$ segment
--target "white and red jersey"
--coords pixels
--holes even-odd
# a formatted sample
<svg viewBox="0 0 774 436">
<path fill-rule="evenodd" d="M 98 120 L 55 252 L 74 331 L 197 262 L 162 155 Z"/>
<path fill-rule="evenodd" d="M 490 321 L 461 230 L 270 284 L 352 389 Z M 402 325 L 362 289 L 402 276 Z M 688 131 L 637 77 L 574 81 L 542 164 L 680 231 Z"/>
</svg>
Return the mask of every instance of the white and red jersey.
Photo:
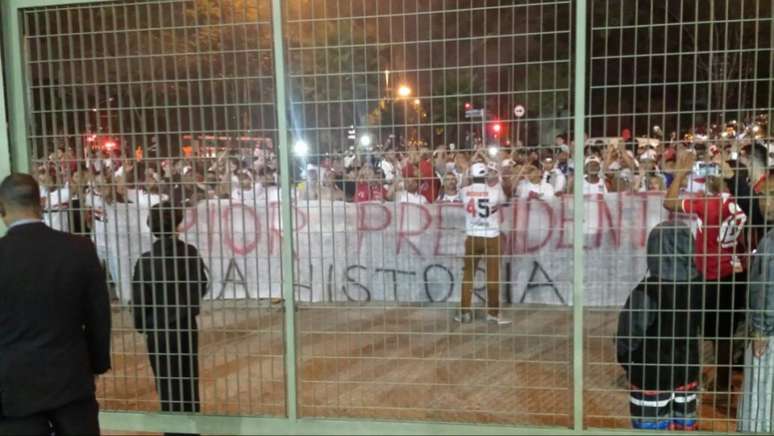
<svg viewBox="0 0 774 436">
<path fill-rule="evenodd" d="M 695 242 L 695 265 L 705 279 L 710 280 L 728 277 L 735 273 L 736 268 L 741 266 L 736 255 L 738 239 L 741 234 L 747 217 L 728 192 L 719 195 L 705 196 L 699 196 L 682 200 L 682 210 L 686 213 L 695 214 L 698 218 L 698 227 Z"/>
<path fill-rule="evenodd" d="M 507 202 L 507 198 L 502 189 L 501 185 L 490 186 L 484 183 L 475 183 L 461 189 L 460 193 L 460 197 L 465 208 L 466 226 L 466 232 L 467 236 L 491 238 L 500 236 L 500 216 L 498 206 Z"/>
</svg>

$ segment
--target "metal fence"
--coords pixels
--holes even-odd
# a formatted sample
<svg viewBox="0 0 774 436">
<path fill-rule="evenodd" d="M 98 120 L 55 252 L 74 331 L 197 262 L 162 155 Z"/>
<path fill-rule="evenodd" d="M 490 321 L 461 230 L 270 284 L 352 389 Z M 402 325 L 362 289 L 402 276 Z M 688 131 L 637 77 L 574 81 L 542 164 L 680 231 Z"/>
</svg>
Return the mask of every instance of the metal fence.
<svg viewBox="0 0 774 436">
<path fill-rule="evenodd" d="M 700 430 L 735 431 L 744 377 L 731 369 L 752 367 L 741 355 L 750 335 L 740 324 L 735 346 L 722 349 L 724 335 L 705 326 L 721 312 L 759 313 L 751 300 L 711 305 L 723 278 L 686 278 L 701 306 L 622 307 L 649 271 L 647 251 L 654 226 L 670 219 L 667 237 L 683 225 L 707 232 L 687 214 L 663 209 L 667 181 L 675 177 L 678 158 L 686 149 L 730 172 L 727 184 L 742 208 L 758 200 L 750 188 L 766 170 L 768 124 L 774 106 L 772 4 L 766 0 L 519 0 L 131 0 L 127 1 L 11 0 L 2 3 L 9 132 L 0 131 L 0 170 L 32 171 L 42 185 L 46 220 L 52 227 L 92 237 L 104 264 L 113 299 L 113 369 L 97 383 L 104 428 L 123 431 L 190 431 L 221 433 L 587 433 L 631 428 L 630 405 L 650 398 L 629 396 L 647 388 L 623 370 L 621 349 L 638 337 L 624 326 L 642 314 L 663 322 L 696 324 L 697 331 L 646 332 L 644 340 L 660 340 L 657 360 L 689 342 L 700 350 L 685 361 L 650 363 L 657 373 L 673 367 L 699 368 L 698 386 L 662 388 L 670 402 L 698 393 Z M 198 319 L 198 337 L 182 336 L 189 349 L 170 366 L 198 366 L 197 388 L 157 374 L 163 359 L 148 351 L 169 326 L 143 331 L 144 315 L 165 305 L 141 294 L 157 280 L 136 264 L 142 254 L 157 249 L 147 221 L 153 206 L 164 203 L 184 214 L 179 239 L 197 249 L 209 278 Z M 480 160 L 489 165 L 492 186 L 501 186 L 508 200 L 497 213 L 501 236 L 479 253 L 479 266 L 466 257 L 465 215 L 478 204 L 460 204 L 455 185 L 466 185 L 470 165 Z M 751 217 L 732 254 L 745 260 L 765 230 L 764 221 Z M 473 277 L 473 323 L 457 323 L 466 266 Z M 730 286 L 743 296 L 761 281 L 738 273 Z M 175 261 L 185 257 L 161 250 L 153 259 Z M 718 367 L 732 373 L 731 384 L 719 384 Z M 159 390 L 174 396 L 159 412 Z M 185 309 L 199 311 L 188 286 Z M 197 389 L 197 407 L 180 399 Z M 495 306 L 507 324 L 487 319 Z M 692 179 L 686 185 L 691 190 L 705 181 Z"/>
</svg>

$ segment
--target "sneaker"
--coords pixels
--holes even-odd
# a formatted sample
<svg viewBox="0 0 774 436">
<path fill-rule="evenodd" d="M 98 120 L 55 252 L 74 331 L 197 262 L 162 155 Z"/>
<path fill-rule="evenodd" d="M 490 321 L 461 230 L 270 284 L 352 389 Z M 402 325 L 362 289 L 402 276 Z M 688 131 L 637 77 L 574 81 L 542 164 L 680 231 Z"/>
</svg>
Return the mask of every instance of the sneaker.
<svg viewBox="0 0 774 436">
<path fill-rule="evenodd" d="M 698 430 L 698 423 L 696 419 L 686 418 L 673 418 L 672 424 L 670 427 L 671 430 L 682 431 L 694 431 Z"/>
<path fill-rule="evenodd" d="M 455 321 L 463 324 L 472 322 L 472 316 L 470 312 L 465 312 L 457 315 L 454 318 Z"/>
<path fill-rule="evenodd" d="M 508 325 L 512 324 L 512 321 L 510 320 L 505 319 L 500 316 L 493 316 L 488 314 L 486 318 L 487 322 L 494 323 L 498 325 Z"/>
</svg>

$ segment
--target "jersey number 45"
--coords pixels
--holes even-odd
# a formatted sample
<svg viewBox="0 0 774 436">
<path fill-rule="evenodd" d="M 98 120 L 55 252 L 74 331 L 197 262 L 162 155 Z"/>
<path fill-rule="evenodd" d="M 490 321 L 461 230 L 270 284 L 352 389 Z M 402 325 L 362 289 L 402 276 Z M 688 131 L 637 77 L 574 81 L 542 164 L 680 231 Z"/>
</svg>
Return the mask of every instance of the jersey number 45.
<svg viewBox="0 0 774 436">
<path fill-rule="evenodd" d="M 491 214 L 491 209 L 489 205 L 489 198 L 480 198 L 476 200 L 470 199 L 466 207 L 466 212 L 475 217 L 484 218 L 488 218 Z"/>
</svg>

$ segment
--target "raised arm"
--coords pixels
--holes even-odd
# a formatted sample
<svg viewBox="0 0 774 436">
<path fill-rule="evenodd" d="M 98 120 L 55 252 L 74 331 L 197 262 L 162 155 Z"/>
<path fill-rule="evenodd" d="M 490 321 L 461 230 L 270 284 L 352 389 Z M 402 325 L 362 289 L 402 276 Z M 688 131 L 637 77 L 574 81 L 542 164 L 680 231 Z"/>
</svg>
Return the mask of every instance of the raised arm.
<svg viewBox="0 0 774 436">
<path fill-rule="evenodd" d="M 668 210 L 678 212 L 682 212 L 682 203 L 679 194 L 682 185 L 692 168 L 695 160 L 695 154 L 689 151 L 685 151 L 678 154 L 676 165 L 674 172 L 674 178 L 667 191 L 664 201 L 664 207 Z"/>
</svg>

